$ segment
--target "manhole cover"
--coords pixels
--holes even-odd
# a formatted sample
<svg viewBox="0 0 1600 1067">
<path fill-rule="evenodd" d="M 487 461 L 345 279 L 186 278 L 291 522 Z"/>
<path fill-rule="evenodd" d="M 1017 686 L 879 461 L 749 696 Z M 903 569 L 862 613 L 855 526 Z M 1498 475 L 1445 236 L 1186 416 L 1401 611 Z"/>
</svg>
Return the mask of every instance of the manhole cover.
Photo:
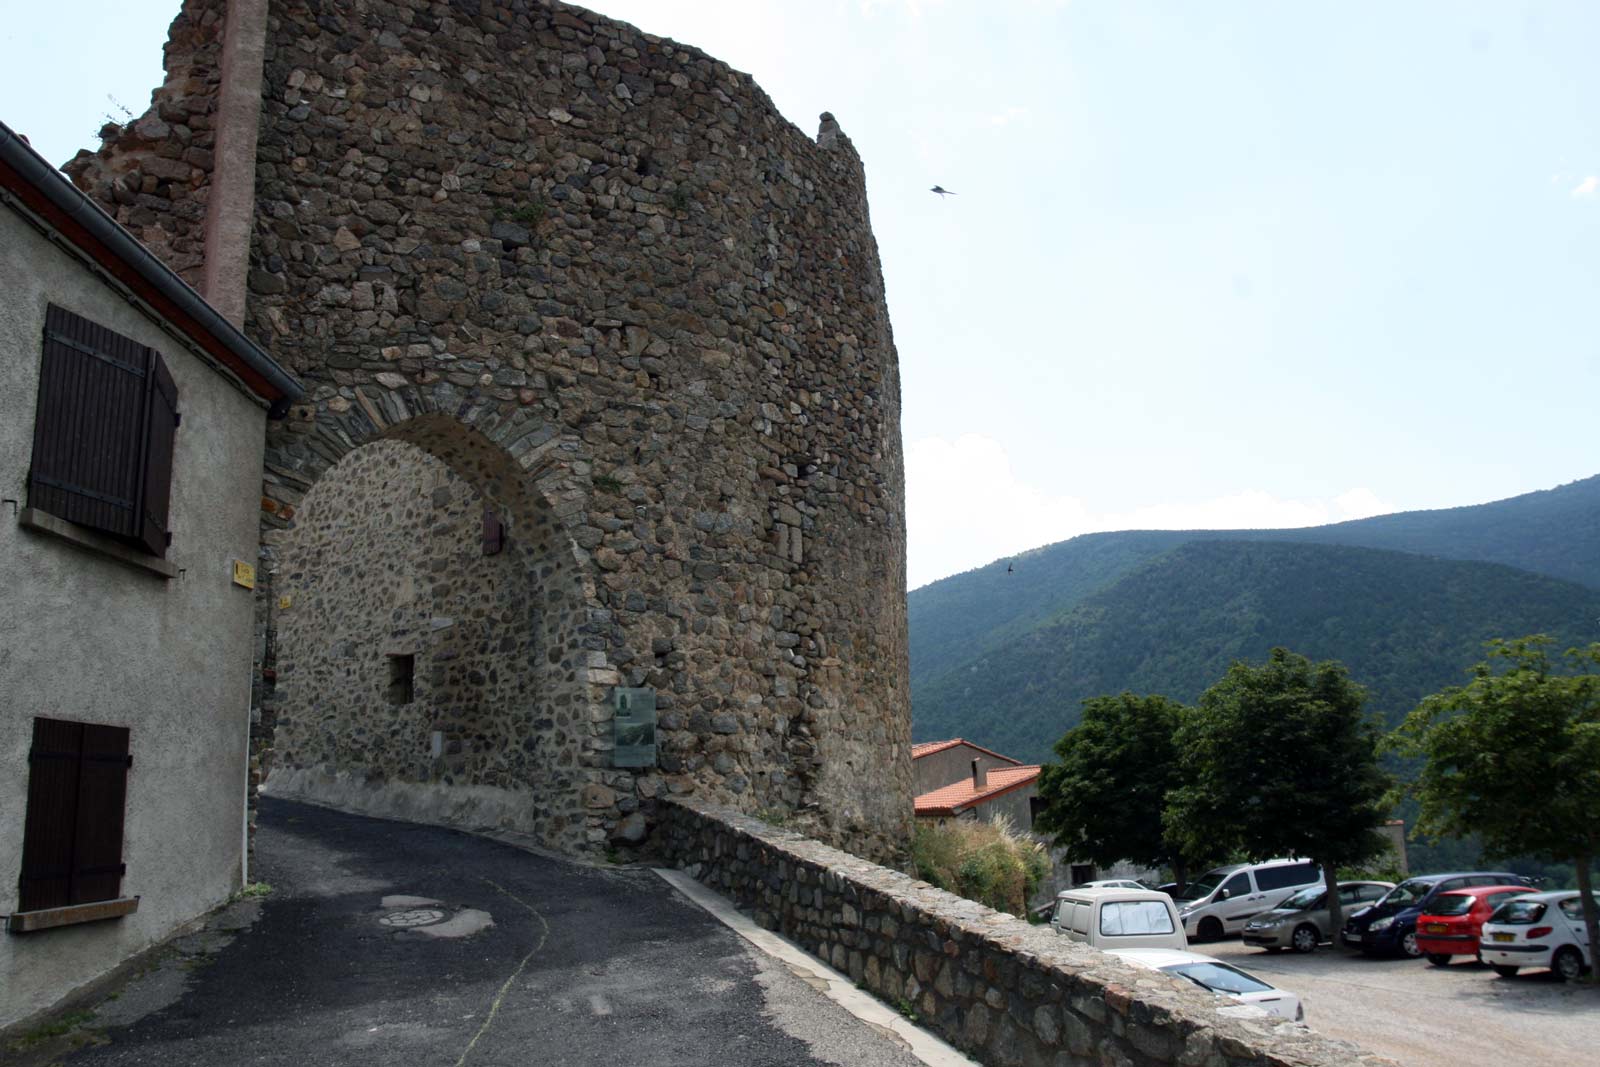
<svg viewBox="0 0 1600 1067">
<path fill-rule="evenodd" d="M 428 926 L 441 922 L 444 918 L 444 912 L 436 909 L 426 908 L 418 908 L 389 913 L 380 918 L 378 922 L 382 925 L 399 928 L 408 928 Z"/>
</svg>

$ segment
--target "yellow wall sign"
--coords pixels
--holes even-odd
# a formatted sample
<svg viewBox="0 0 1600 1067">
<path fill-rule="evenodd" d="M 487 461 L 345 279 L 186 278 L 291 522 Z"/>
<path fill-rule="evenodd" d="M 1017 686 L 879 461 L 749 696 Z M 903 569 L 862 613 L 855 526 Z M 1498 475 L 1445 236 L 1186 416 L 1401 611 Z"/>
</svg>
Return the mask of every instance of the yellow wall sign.
<svg viewBox="0 0 1600 1067">
<path fill-rule="evenodd" d="M 241 560 L 234 560 L 232 564 L 232 579 L 233 583 L 247 589 L 255 589 L 255 569 L 252 565 Z"/>
</svg>

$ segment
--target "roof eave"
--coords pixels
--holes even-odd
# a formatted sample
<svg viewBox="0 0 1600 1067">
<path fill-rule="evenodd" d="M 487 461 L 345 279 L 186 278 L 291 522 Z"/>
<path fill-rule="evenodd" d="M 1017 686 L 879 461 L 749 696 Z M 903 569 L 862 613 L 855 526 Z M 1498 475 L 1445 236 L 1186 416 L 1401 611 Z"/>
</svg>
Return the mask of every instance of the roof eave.
<svg viewBox="0 0 1600 1067">
<path fill-rule="evenodd" d="M 304 393 L 303 386 L 102 209 L 26 144 L 20 136 L 0 121 L 0 184 L 12 191 L 22 204 L 189 336 L 210 355 L 240 379 L 251 391 L 269 403 L 276 418 Z"/>
</svg>

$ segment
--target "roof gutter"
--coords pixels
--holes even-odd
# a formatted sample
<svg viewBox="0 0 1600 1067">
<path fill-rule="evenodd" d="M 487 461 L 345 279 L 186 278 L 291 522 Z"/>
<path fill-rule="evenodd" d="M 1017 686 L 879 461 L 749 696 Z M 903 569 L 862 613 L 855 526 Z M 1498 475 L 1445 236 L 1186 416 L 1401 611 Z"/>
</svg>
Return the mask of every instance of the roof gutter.
<svg viewBox="0 0 1600 1067">
<path fill-rule="evenodd" d="M 88 253 L 164 315 L 193 333 L 200 345 L 243 380 L 249 388 L 270 403 L 270 416 L 281 419 L 290 405 L 304 394 L 303 386 L 86 195 L 50 165 L 5 124 L 0 121 L 0 184 L 13 188 L 25 204 Z"/>
</svg>

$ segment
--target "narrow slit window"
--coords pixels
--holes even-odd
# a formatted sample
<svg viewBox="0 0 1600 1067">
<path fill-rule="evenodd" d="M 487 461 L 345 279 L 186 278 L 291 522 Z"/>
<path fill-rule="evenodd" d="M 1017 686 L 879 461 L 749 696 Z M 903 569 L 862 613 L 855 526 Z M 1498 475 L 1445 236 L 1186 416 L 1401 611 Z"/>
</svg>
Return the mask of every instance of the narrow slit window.
<svg viewBox="0 0 1600 1067">
<path fill-rule="evenodd" d="M 389 670 L 389 678 L 386 694 L 389 703 L 399 705 L 412 703 L 415 695 L 414 686 L 415 654 L 390 654 L 388 658 Z"/>
</svg>

